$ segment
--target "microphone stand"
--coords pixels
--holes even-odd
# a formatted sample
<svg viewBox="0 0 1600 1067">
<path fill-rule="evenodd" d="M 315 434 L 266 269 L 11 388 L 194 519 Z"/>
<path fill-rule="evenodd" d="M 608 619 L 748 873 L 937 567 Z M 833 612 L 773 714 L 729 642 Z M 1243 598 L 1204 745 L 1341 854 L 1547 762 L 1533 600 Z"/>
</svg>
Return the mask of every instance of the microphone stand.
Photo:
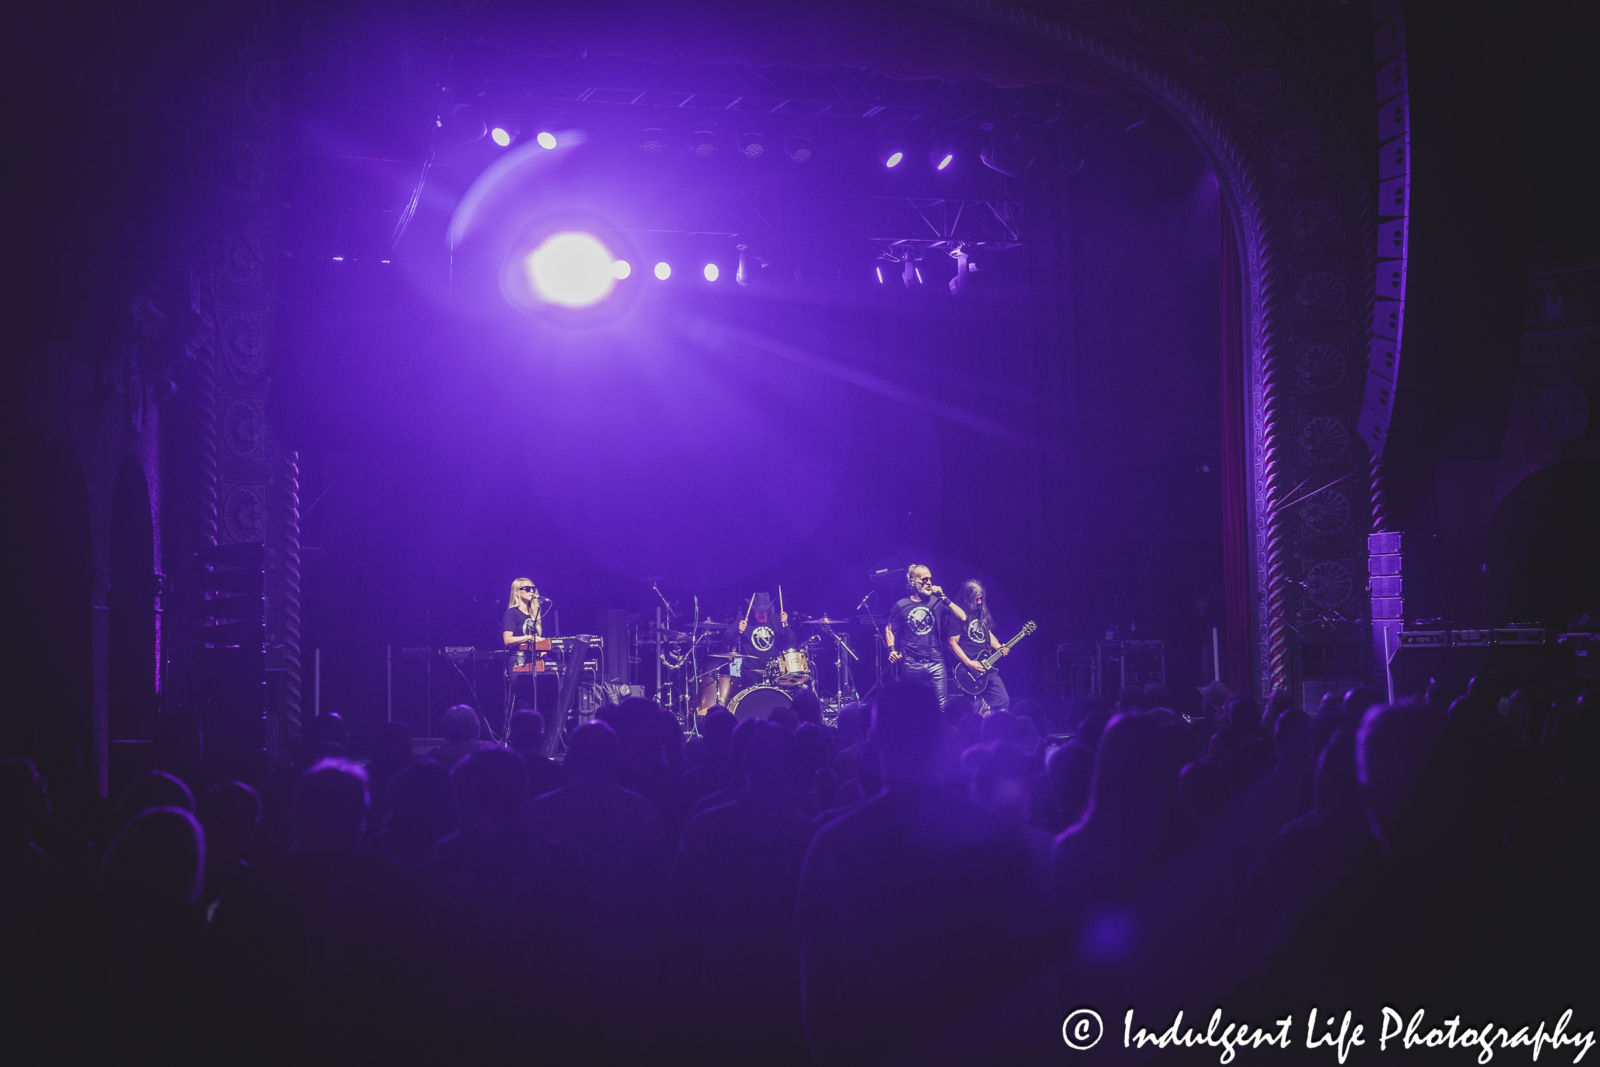
<svg viewBox="0 0 1600 1067">
<path fill-rule="evenodd" d="M 861 694 L 858 699 L 870 695 L 881 681 L 884 672 L 883 655 L 883 640 L 881 630 L 870 607 L 870 601 L 877 590 L 870 588 L 858 605 L 857 610 L 866 610 L 873 632 L 874 656 L 875 654 L 873 684 L 866 694 Z"/>
</svg>

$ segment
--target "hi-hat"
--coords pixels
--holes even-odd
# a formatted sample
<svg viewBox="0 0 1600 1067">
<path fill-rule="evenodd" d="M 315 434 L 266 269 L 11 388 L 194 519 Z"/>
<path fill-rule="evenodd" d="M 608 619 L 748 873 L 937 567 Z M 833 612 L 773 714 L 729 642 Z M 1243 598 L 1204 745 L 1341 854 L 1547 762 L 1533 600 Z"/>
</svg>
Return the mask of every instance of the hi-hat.
<svg viewBox="0 0 1600 1067">
<path fill-rule="evenodd" d="M 845 619 L 836 619 L 825 617 L 820 617 L 801 621 L 803 624 L 816 625 L 831 625 L 844 624 L 850 621 Z"/>
</svg>

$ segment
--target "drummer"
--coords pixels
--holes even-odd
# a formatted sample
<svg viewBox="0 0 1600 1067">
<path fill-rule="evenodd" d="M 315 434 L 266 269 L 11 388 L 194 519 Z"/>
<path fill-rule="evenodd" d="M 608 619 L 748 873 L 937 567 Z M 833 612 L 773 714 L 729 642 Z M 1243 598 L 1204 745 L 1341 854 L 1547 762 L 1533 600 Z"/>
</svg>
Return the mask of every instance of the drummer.
<svg viewBox="0 0 1600 1067">
<path fill-rule="evenodd" d="M 745 658 L 733 660 L 730 673 L 742 679 L 744 685 L 759 684 L 765 669 L 779 652 L 801 646 L 790 626 L 787 611 L 774 612 L 773 598 L 767 592 L 756 592 L 747 604 L 746 615 L 740 618 L 737 625 L 739 636 L 736 649 Z"/>
</svg>

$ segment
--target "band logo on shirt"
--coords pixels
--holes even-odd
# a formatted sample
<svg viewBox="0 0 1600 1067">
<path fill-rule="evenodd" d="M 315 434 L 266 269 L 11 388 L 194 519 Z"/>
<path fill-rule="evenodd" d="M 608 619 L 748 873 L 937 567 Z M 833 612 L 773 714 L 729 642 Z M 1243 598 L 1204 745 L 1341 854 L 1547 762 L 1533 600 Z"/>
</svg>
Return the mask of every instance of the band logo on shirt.
<svg viewBox="0 0 1600 1067">
<path fill-rule="evenodd" d="M 755 628 L 750 634 L 751 645 L 759 652 L 766 652 L 771 650 L 774 644 L 775 633 L 770 627 L 762 625 Z"/>
<path fill-rule="evenodd" d="M 988 635 L 981 618 L 973 617 L 968 620 L 966 628 L 966 635 L 969 642 L 980 645 L 987 643 Z"/>
<path fill-rule="evenodd" d="M 933 631 L 933 614 L 926 606 L 916 605 L 907 613 L 907 625 L 911 632 L 918 636 L 925 636 Z"/>
</svg>

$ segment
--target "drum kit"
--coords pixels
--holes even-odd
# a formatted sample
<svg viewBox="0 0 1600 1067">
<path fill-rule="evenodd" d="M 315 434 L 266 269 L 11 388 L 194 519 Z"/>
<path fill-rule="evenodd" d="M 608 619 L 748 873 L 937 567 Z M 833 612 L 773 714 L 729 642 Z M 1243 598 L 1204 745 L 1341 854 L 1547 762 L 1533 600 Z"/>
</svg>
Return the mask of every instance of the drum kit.
<svg viewBox="0 0 1600 1067">
<path fill-rule="evenodd" d="M 697 726 L 709 709 L 721 705 L 741 720 L 768 717 L 776 708 L 791 706 L 794 694 L 806 688 L 816 693 L 823 706 L 825 720 L 834 718 L 841 707 L 859 698 L 851 676 L 850 663 L 859 659 L 846 634 L 833 628 L 851 624 L 849 620 L 824 617 L 800 620 L 798 625 L 815 631 L 809 637 L 767 654 L 766 662 L 758 671 L 752 667 L 761 657 L 737 651 L 703 652 L 698 646 L 719 636 L 736 638 L 731 624 L 702 622 L 692 634 L 665 628 L 657 629 L 663 662 L 669 669 L 661 699 Z M 827 656 L 821 646 L 831 639 L 833 656 Z M 824 685 L 823 673 L 831 673 L 830 685 Z"/>
</svg>

